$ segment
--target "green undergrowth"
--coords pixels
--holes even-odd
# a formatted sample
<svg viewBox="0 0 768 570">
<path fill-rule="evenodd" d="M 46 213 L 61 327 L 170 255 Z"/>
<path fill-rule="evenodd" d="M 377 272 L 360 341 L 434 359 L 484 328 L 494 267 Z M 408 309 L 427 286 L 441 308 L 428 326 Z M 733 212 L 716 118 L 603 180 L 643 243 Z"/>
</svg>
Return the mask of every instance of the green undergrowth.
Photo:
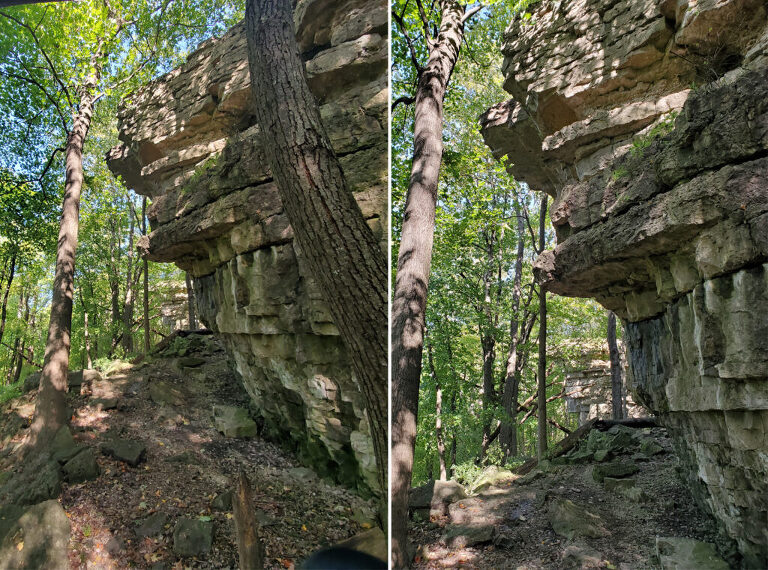
<svg viewBox="0 0 768 570">
<path fill-rule="evenodd" d="M 13 399 L 22 395 L 22 390 L 23 380 L 15 383 L 2 385 L 0 387 L 0 404 L 7 402 Z"/>
</svg>

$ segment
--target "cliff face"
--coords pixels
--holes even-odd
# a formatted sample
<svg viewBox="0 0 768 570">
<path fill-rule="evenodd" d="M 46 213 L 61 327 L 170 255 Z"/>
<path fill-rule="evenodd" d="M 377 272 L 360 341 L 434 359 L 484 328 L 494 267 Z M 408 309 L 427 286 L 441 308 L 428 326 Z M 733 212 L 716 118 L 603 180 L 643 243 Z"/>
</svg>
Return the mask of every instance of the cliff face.
<svg viewBox="0 0 768 570">
<path fill-rule="evenodd" d="M 514 176 L 555 197 L 550 214 L 559 240 L 556 249 L 544 253 L 536 263 L 537 278 L 557 294 L 594 298 L 624 318 L 631 385 L 640 402 L 652 409 L 670 429 L 696 497 L 737 541 L 748 568 L 768 566 L 768 32 L 765 2 L 752 0 L 649 1 L 576 0 L 569 2 L 543 2 L 533 7 L 531 20 L 517 19 L 507 30 L 503 47 L 506 87 L 514 99 L 495 106 L 482 116 L 484 139 L 497 156 L 508 155 Z"/>
<path fill-rule="evenodd" d="M 302 255 L 293 243 L 291 229 L 259 145 L 258 132 L 250 111 L 250 90 L 246 40 L 242 23 L 221 38 L 207 41 L 189 56 L 186 64 L 150 84 L 125 102 L 118 117 L 121 145 L 110 152 L 109 167 L 138 192 L 153 199 L 149 214 L 152 232 L 139 246 L 151 261 L 174 262 L 193 275 L 200 320 L 220 334 L 269 434 L 293 443 L 302 458 L 320 472 L 367 493 L 375 487 L 375 464 L 362 395 L 357 390 L 344 346 L 315 285 L 303 267 Z M 386 247 L 387 169 L 387 12 L 383 4 L 366 0 L 300 0 L 295 10 L 296 29 L 312 89 L 315 94 L 329 135 L 364 217 Z"/>
</svg>

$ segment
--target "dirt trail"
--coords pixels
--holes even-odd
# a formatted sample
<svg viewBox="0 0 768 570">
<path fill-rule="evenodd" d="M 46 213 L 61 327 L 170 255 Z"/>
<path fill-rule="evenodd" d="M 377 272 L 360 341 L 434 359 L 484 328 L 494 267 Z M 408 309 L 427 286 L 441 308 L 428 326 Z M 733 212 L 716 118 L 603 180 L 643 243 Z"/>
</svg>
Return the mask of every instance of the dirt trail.
<svg viewBox="0 0 768 570">
<path fill-rule="evenodd" d="M 656 537 L 684 537 L 717 544 L 721 556 L 727 556 L 732 565 L 738 562 L 731 543 L 718 533 L 714 520 L 696 507 L 688 490 L 675 473 L 677 460 L 664 428 L 636 430 L 636 445 L 624 454 L 609 454 L 603 463 L 588 459 L 579 463 L 563 458 L 524 477 L 511 476 L 496 482 L 477 494 L 450 504 L 449 515 L 413 523 L 410 539 L 418 548 L 416 569 L 431 569 L 455 567 L 485 569 L 523 569 L 600 568 L 629 570 L 660 567 L 654 558 Z M 604 483 L 596 480 L 592 472 L 610 463 L 636 465 L 639 470 L 628 478 L 634 480 L 632 492 L 616 488 L 607 491 Z M 576 512 L 575 532 L 571 539 L 553 530 L 570 508 Z M 479 538 L 469 540 L 469 547 L 452 538 L 450 533 L 458 524 L 478 532 Z M 645 442 L 648 455 L 636 452 L 641 441 Z M 481 530 L 489 527 L 488 532 L 484 537 Z"/>
<path fill-rule="evenodd" d="M 250 479 L 266 548 L 268 568 L 290 568 L 317 548 L 332 544 L 372 527 L 375 519 L 374 505 L 343 488 L 328 484 L 298 464 L 291 454 L 257 437 L 239 439 L 223 437 L 213 426 L 212 405 L 248 406 L 248 397 L 227 364 L 226 355 L 213 336 L 191 335 L 184 347 L 173 346 L 167 351 L 175 356 L 159 356 L 139 365 L 121 367 L 70 398 L 73 410 L 72 431 L 76 442 L 96 448 L 100 474 L 97 479 L 79 484 L 64 484 L 60 500 L 72 525 L 69 553 L 71 569 L 106 570 L 132 568 L 172 569 L 191 568 L 238 568 L 231 507 L 220 510 L 211 507 L 215 498 L 230 489 L 240 469 L 244 469 Z M 173 550 L 173 533 L 176 522 L 183 517 L 214 523 L 213 544 L 208 554 L 180 558 Z M 146 459 L 134 467 L 97 451 L 102 443 L 116 439 L 138 440 L 146 445 Z M 27 425 L 34 408 L 34 393 L 5 404 L 0 436 Z M 137 532 L 138 524 L 157 512 L 155 532 L 142 538 Z M 21 428 L 12 442 L 19 441 L 25 430 Z M 153 401 L 167 399 L 163 405 Z"/>
</svg>

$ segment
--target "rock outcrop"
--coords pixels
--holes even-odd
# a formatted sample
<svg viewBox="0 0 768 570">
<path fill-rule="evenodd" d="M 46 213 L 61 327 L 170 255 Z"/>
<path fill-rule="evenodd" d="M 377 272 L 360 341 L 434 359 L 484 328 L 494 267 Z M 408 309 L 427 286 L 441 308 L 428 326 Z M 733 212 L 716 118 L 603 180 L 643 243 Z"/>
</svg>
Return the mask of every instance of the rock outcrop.
<svg viewBox="0 0 768 570">
<path fill-rule="evenodd" d="M 110 152 L 109 165 L 132 189 L 153 199 L 149 214 L 152 232 L 139 246 L 150 260 L 175 263 L 193 276 L 198 314 L 203 323 L 221 336 L 262 420 L 266 433 L 293 444 L 300 457 L 321 473 L 367 493 L 376 486 L 374 459 L 362 395 L 357 389 L 344 347 L 316 286 L 308 276 L 260 146 L 258 126 L 252 117 L 246 40 L 242 23 L 221 38 L 207 41 L 189 56 L 186 64 L 146 86 L 124 103 L 119 115 L 120 145 Z M 385 4 L 364 0 L 299 0 L 295 9 L 296 30 L 311 85 L 332 143 L 364 216 L 385 247 L 387 240 L 387 13 Z"/>
<path fill-rule="evenodd" d="M 593 298 L 625 319 L 630 384 L 641 403 L 653 410 L 670 430 L 696 498 L 737 542 L 747 568 L 768 566 L 768 138 L 768 20 L 764 0 L 671 0 L 655 1 L 577 0 L 570 2 L 543 1 L 531 8 L 531 18 L 518 17 L 507 30 L 503 49 L 505 86 L 514 99 L 494 106 L 482 117 L 484 138 L 497 157 L 508 155 L 514 176 L 554 197 L 551 215 L 559 244 L 537 260 L 537 277 L 553 293 Z"/>
</svg>

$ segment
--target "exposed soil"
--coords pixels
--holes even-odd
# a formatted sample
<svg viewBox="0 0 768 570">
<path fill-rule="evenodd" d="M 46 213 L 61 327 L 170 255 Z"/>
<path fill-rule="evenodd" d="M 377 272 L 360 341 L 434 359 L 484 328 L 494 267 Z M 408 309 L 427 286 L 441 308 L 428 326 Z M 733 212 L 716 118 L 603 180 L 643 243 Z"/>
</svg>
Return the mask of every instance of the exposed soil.
<svg viewBox="0 0 768 570">
<path fill-rule="evenodd" d="M 413 523 L 410 532 L 411 543 L 418 547 L 414 569 L 433 569 L 455 567 L 485 569 L 534 569 L 583 568 L 635 569 L 659 568 L 654 558 L 656 536 L 691 538 L 715 544 L 722 555 L 733 565 L 738 562 L 730 541 L 719 534 L 714 520 L 697 508 L 690 493 L 675 472 L 677 460 L 664 428 L 642 429 L 644 436 L 654 438 L 664 449 L 663 453 L 647 458 L 632 457 L 640 471 L 633 476 L 645 495 L 644 500 L 634 501 L 613 491 L 608 491 L 591 476 L 595 463 L 555 466 L 531 482 L 529 477 L 506 481 L 452 505 L 448 516 Z M 601 518 L 609 534 L 603 537 L 566 539 L 554 531 L 548 517 L 548 507 L 559 497 L 568 499 Z M 491 525 L 496 529 L 493 540 L 485 544 L 462 548 L 449 547 L 443 535 L 448 524 Z M 574 551 L 594 555 L 577 561 L 565 554 Z"/>
<path fill-rule="evenodd" d="M 293 455 L 260 438 L 236 439 L 223 437 L 213 426 L 211 408 L 215 403 L 248 407 L 248 396 L 228 365 L 225 354 L 213 337 L 205 337 L 196 352 L 187 354 L 204 358 L 206 363 L 196 368 L 180 368 L 177 358 L 158 357 L 147 362 L 119 370 L 98 384 L 70 396 L 73 410 L 72 429 L 75 440 L 98 448 L 100 443 L 117 437 L 143 441 L 147 448 L 146 460 L 135 468 L 98 452 L 97 459 L 101 473 L 97 480 L 71 485 L 64 483 L 60 499 L 72 526 L 69 554 L 71 569 L 106 570 L 132 568 L 175 569 L 238 568 L 238 560 L 232 512 L 212 509 L 211 503 L 215 496 L 232 488 L 240 469 L 246 470 L 252 488 L 267 554 L 266 568 L 291 568 L 318 548 L 338 542 L 371 527 L 375 519 L 375 506 L 346 489 L 328 483 L 301 469 Z M 173 552 L 173 528 L 179 517 L 208 520 L 214 523 L 214 541 L 209 554 L 182 559 Z M 4 405 L 0 435 L 27 423 L 34 409 L 34 394 L 27 395 Z M 158 405 L 149 398 L 149 384 L 160 379 L 180 389 L 185 396 L 179 405 Z M 139 538 L 135 531 L 138 522 L 159 510 L 168 516 L 165 527 L 157 537 Z M 103 411 L 88 405 L 94 398 L 118 397 L 118 409 Z M 26 431 L 22 427 L 10 444 L 20 441 Z"/>
</svg>

